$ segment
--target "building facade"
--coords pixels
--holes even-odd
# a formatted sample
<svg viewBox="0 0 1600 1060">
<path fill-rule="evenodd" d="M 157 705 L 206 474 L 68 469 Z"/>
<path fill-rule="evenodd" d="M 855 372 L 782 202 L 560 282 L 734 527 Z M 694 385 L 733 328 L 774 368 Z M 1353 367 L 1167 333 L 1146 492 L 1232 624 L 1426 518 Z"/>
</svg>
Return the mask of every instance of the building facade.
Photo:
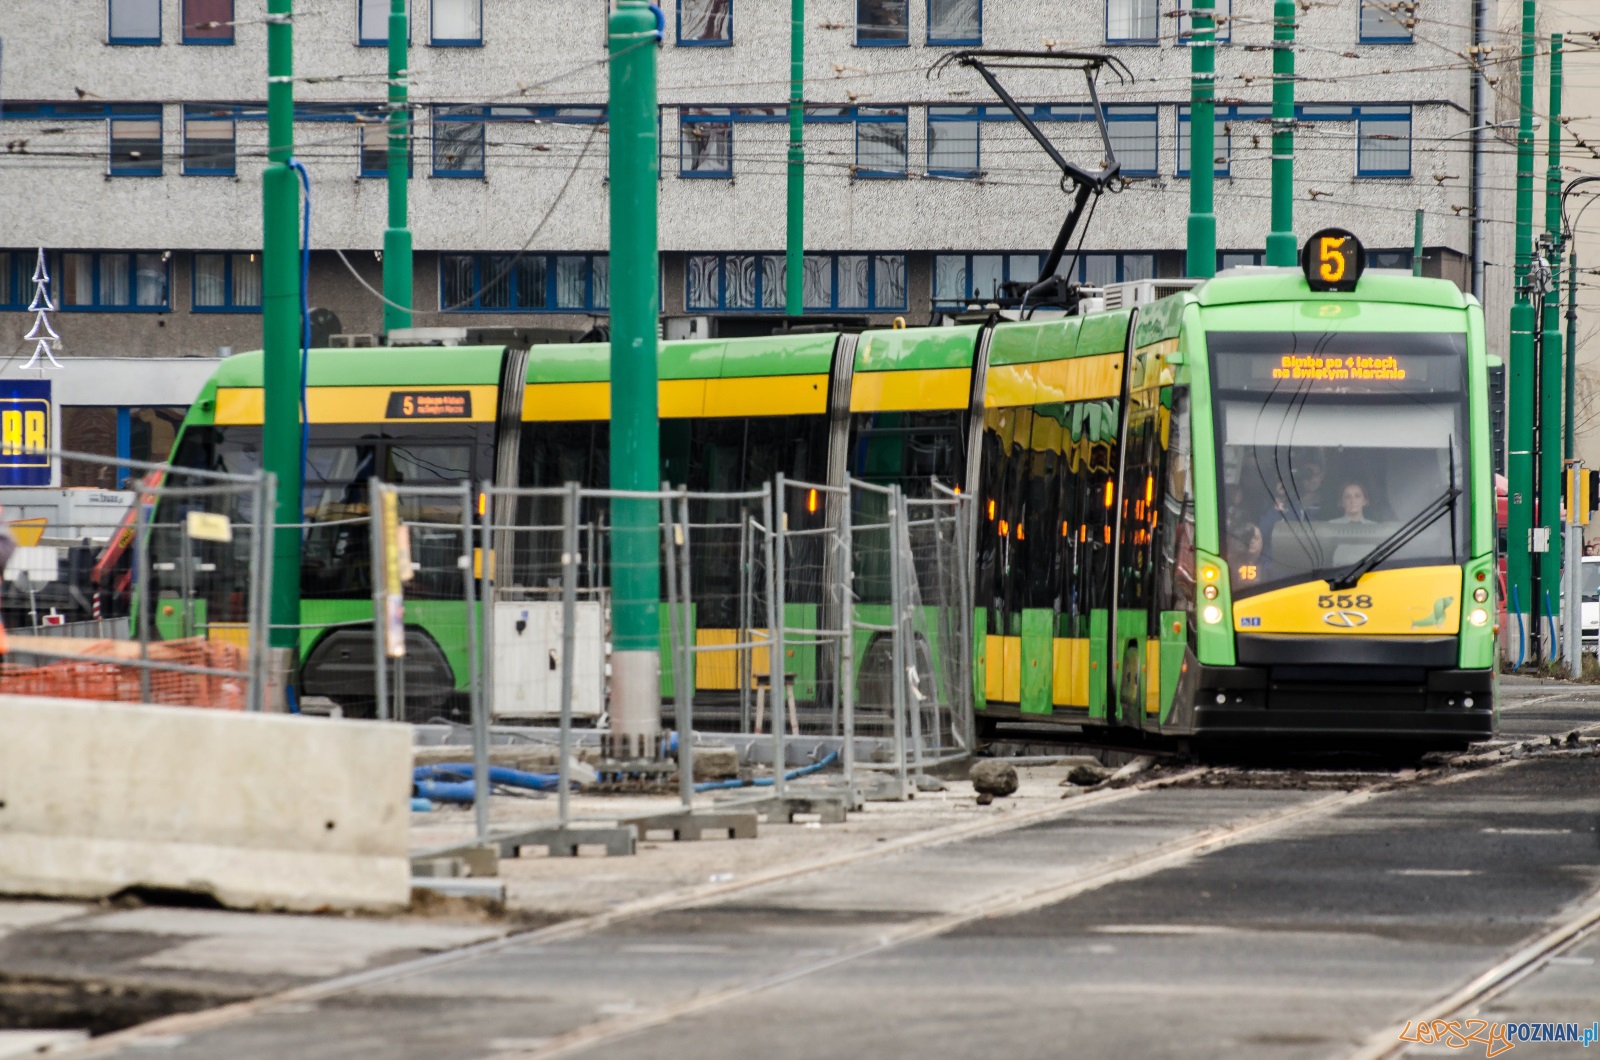
<svg viewBox="0 0 1600 1060">
<path fill-rule="evenodd" d="M 1066 269 L 1090 283 L 1182 274 L 1189 193 L 1189 23 L 1177 0 L 809 0 L 806 25 L 806 312 L 919 324 L 942 310 L 985 301 L 1003 280 L 1033 279 L 1071 201 L 1053 164 L 972 70 L 937 64 L 945 53 L 969 47 L 1107 51 L 1121 62 L 1098 79 L 1108 131 L 1126 181 L 1097 200 Z M 260 176 L 265 154 L 265 0 L 8 0 L 0 14 L 5 63 L 0 89 L 0 201 L 8 204 L 0 249 L 0 327 L 24 358 L 36 251 L 45 248 L 66 372 L 73 356 L 210 356 L 260 345 Z M 419 326 L 521 325 L 582 331 L 605 320 L 609 300 L 605 0 L 410 0 L 410 223 L 415 235 L 415 322 Z M 1470 286 L 1470 74 L 1460 56 L 1472 44 L 1469 0 L 1335 0 L 1299 13 L 1296 234 L 1335 224 L 1358 232 L 1380 266 L 1410 266 L 1416 209 L 1425 210 L 1424 271 Z M 731 328 L 782 312 L 789 36 L 787 0 L 665 0 L 660 62 L 662 313 L 711 317 Z M 380 331 L 381 247 L 386 218 L 386 0 L 324 0 L 296 5 L 295 155 L 309 170 L 312 260 L 309 287 L 320 333 Z M 1217 216 L 1220 266 L 1260 262 L 1270 217 L 1272 0 L 1218 0 Z M 1066 157 L 1094 167 L 1104 154 L 1081 74 L 1031 69 L 1005 74 L 1007 86 Z"/>
</svg>

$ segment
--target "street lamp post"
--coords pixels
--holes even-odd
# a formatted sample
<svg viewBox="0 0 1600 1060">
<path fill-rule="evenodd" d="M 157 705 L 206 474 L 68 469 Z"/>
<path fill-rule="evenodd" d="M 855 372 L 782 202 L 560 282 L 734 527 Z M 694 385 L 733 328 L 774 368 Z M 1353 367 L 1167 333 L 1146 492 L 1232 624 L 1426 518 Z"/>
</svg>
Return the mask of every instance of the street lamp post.
<svg viewBox="0 0 1600 1060">
<path fill-rule="evenodd" d="M 1577 292 L 1576 227 L 1583 213 L 1596 200 L 1592 197 L 1578 212 L 1577 218 L 1568 220 L 1567 201 L 1574 190 L 1584 185 L 1600 182 L 1600 176 L 1583 176 L 1570 181 L 1561 189 L 1559 203 L 1562 241 L 1568 252 L 1568 287 L 1563 448 L 1564 463 L 1570 465 L 1575 458 L 1575 429 L 1574 408 L 1577 319 L 1576 296 Z M 1570 512 L 1564 530 L 1566 535 L 1564 592 L 1565 632 L 1567 645 L 1566 658 L 1570 677 L 1581 676 L 1581 581 L 1583 513 Z M 1576 503 L 1577 498 L 1569 495 L 1568 505 Z"/>
</svg>

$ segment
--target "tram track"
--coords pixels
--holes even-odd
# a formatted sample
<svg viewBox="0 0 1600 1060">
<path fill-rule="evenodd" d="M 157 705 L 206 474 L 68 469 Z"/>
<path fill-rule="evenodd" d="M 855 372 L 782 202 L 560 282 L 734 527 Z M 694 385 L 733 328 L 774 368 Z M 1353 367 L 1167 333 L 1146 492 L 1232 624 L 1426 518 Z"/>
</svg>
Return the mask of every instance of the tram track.
<svg viewBox="0 0 1600 1060">
<path fill-rule="evenodd" d="M 1111 884 L 1149 876 L 1219 850 L 1269 838 L 1282 830 L 1338 815 L 1380 795 L 1425 785 L 1443 783 L 1530 761 L 1536 755 L 1473 762 L 1460 769 L 1446 764 L 1414 770 L 1255 770 L 1232 767 L 1187 767 L 1073 795 L 1054 805 L 946 827 L 838 855 L 779 868 L 735 880 L 680 889 L 546 927 L 327 980 L 204 1011 L 168 1017 L 93 1040 L 72 1055 L 94 1056 L 161 1039 L 184 1038 L 278 1012 L 293 1012 L 342 995 L 370 994 L 392 985 L 404 992 L 402 982 L 507 951 L 569 941 L 665 914 L 716 907 L 722 901 L 780 884 L 895 856 L 994 837 L 1138 799 L 1159 790 L 1208 787 L 1294 790 L 1306 796 L 1291 804 L 1221 825 L 1209 825 L 1123 855 L 1034 878 L 1029 886 L 997 888 L 965 906 L 878 927 L 870 937 L 789 967 L 765 970 L 697 993 L 599 1019 L 557 1034 L 512 1056 L 524 1058 L 567 1055 L 670 1023 L 992 917 L 1009 916 L 1071 899 Z"/>
</svg>

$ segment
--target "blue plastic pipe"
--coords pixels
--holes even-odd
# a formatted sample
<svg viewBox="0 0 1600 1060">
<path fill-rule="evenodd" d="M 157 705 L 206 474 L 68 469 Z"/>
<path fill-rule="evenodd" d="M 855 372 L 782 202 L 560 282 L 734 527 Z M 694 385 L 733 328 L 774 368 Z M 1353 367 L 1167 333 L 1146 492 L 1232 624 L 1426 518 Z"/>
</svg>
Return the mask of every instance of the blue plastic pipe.
<svg viewBox="0 0 1600 1060">
<path fill-rule="evenodd" d="M 740 779 L 721 781 L 709 781 L 695 785 L 694 791 L 699 792 L 735 789 L 750 786 L 771 786 L 775 783 L 772 777 L 746 780 Z M 840 753 L 836 750 L 814 764 L 798 768 L 785 774 L 785 780 L 791 780 L 816 773 L 836 761 Z"/>
</svg>

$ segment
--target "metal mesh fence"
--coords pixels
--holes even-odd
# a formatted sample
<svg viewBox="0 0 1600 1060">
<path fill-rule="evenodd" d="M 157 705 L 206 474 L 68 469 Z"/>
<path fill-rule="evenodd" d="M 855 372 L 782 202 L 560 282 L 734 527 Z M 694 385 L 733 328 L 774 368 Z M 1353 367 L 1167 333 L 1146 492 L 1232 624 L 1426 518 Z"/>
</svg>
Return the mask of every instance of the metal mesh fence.
<svg viewBox="0 0 1600 1060">
<path fill-rule="evenodd" d="M 273 488 L 270 476 L 228 474 L 55 451 L 41 451 L 41 460 L 58 462 L 62 481 L 108 481 L 134 473 L 125 490 L 52 490 L 51 500 L 13 503 L 7 517 L 15 547 L 7 563 L 0 605 L 8 632 L 6 662 L 0 669 L 0 692 L 231 709 L 261 709 L 265 692 L 266 612 L 271 556 L 266 526 L 271 514 Z"/>
<path fill-rule="evenodd" d="M 378 658 L 383 663 L 374 670 L 374 714 L 411 723 L 441 719 L 469 721 L 477 657 L 478 613 L 476 601 L 473 496 L 469 483 L 450 488 L 397 486 L 373 481 L 370 516 L 378 568 L 373 583 L 373 615 L 367 659 Z M 401 598 L 398 617 L 392 597 Z"/>
</svg>

